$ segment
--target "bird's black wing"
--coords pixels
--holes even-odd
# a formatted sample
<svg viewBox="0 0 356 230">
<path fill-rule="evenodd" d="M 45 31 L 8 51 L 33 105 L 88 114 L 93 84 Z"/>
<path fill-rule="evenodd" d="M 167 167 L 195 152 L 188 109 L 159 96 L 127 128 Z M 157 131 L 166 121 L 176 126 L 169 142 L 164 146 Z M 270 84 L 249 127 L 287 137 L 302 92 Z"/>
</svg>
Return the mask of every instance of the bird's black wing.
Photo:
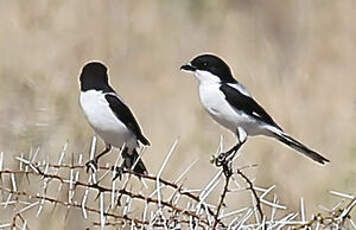
<svg viewBox="0 0 356 230">
<path fill-rule="evenodd" d="M 132 131 L 140 142 L 145 145 L 150 145 L 150 143 L 148 139 L 143 135 L 141 130 L 134 116 L 128 107 L 116 96 L 112 94 L 106 94 L 105 97 L 108 102 L 110 107 L 116 116 L 120 121 L 126 125 L 126 127 Z"/>
<path fill-rule="evenodd" d="M 238 90 L 233 87 L 228 85 L 229 84 L 221 84 L 220 88 L 229 104 L 235 109 L 239 111 L 241 111 L 251 116 L 256 119 L 264 122 L 268 124 L 276 127 L 282 130 L 271 117 L 266 112 L 253 98 L 242 93 Z"/>
</svg>

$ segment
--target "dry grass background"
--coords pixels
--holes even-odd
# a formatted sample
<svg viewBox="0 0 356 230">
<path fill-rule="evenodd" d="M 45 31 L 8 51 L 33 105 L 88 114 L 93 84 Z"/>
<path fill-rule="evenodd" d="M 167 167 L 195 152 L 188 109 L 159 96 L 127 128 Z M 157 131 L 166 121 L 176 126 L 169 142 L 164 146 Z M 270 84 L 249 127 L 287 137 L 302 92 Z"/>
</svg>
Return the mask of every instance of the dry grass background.
<svg viewBox="0 0 356 230">
<path fill-rule="evenodd" d="M 356 23 L 356 4 L 353 0 L 331 1 L 318 0 L 314 1 L 219 1 L 215 0 L 201 1 L 131 1 L 127 0 L 113 1 L 12 1 L 0 0 L 0 149 L 7 157 L 29 152 L 30 147 L 41 146 L 41 158 L 46 159 L 57 158 L 63 144 L 68 140 L 71 153 L 88 152 L 92 132 L 82 115 L 78 105 L 78 74 L 82 64 L 91 59 L 101 60 L 110 66 L 111 82 L 133 109 L 145 132 L 153 144 L 143 157 L 150 172 L 155 173 L 173 141 L 179 136 L 179 146 L 164 176 L 171 178 L 196 158 L 200 160 L 185 183 L 193 187 L 202 187 L 218 170 L 209 163 L 210 155 L 215 152 L 222 134 L 225 138 L 225 146 L 231 146 L 235 141 L 231 134 L 212 122 L 199 103 L 196 83 L 192 76 L 179 72 L 178 67 L 200 52 L 214 52 L 225 58 L 233 68 L 237 79 L 250 89 L 257 99 L 286 131 L 326 155 L 332 162 L 325 167 L 321 167 L 275 141 L 262 138 L 251 138 L 244 147 L 238 165 L 256 163 L 260 166 L 250 174 L 260 186 L 277 185 L 277 193 L 281 198 L 281 202 L 297 210 L 300 197 L 304 197 L 309 215 L 317 210 L 318 203 L 334 204 L 327 193 L 329 189 L 355 193 L 356 189 L 356 130 L 355 126 L 356 110 Z M 243 198 L 237 196 L 230 201 L 239 204 Z M 115 153 L 102 160 L 115 159 Z M 5 166 L 11 167 L 12 161 Z"/>
</svg>

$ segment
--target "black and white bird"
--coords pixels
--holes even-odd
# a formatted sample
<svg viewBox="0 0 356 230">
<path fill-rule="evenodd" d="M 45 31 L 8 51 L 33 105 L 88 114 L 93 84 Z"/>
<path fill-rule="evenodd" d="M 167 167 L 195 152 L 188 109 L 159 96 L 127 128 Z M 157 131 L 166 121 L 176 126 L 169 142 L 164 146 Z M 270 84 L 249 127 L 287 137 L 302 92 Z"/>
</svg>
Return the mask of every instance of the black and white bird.
<svg viewBox="0 0 356 230">
<path fill-rule="evenodd" d="M 285 144 L 317 162 L 323 164 L 330 161 L 315 151 L 310 149 L 299 141 L 293 138 L 285 132 L 282 129 L 273 119 L 256 101 L 245 87 L 237 81 L 236 81 L 230 68 L 221 58 L 211 54 L 203 54 L 196 57 L 187 64 L 180 67 L 181 70 L 193 72 L 199 83 L 199 94 L 201 102 L 206 110 L 212 117 L 215 121 L 231 131 L 237 136 L 238 142 L 233 148 L 219 156 L 216 162 L 218 166 L 222 165 L 228 156 L 237 151 L 246 140 L 250 136 L 262 135 L 275 138 Z"/>
<path fill-rule="evenodd" d="M 143 134 L 140 127 L 133 114 L 129 108 L 122 99 L 109 84 L 108 75 L 108 69 L 103 63 L 97 62 L 88 62 L 82 69 L 80 75 L 80 86 L 81 90 L 80 97 L 80 105 L 84 114 L 90 125 L 98 135 L 102 138 L 106 145 L 106 149 L 86 164 L 87 166 L 95 169 L 99 158 L 111 150 L 112 146 L 119 148 L 125 147 L 122 151 L 123 163 L 122 168 L 130 169 L 139 157 L 137 149 L 140 143 L 146 146 L 150 145 L 149 141 Z M 140 158 L 135 167 L 134 171 L 142 174 L 147 173 L 146 167 Z"/>
</svg>

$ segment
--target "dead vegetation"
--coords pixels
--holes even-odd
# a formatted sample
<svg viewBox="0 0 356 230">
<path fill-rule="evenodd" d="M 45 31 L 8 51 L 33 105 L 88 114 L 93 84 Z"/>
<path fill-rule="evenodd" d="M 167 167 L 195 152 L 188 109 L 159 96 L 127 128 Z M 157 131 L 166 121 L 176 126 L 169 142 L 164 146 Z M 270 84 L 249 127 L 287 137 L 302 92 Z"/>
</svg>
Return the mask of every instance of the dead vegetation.
<svg viewBox="0 0 356 230">
<path fill-rule="evenodd" d="M 191 177 L 190 170 L 196 162 L 187 166 L 177 178 L 163 178 L 162 173 L 169 165 L 170 157 L 176 152 L 177 140 L 166 155 L 161 164 L 159 171 L 155 174 L 139 175 L 129 170 L 124 171 L 122 180 L 111 180 L 116 176 L 110 164 L 100 166 L 96 172 L 86 173 L 86 167 L 83 162 L 86 157 L 81 154 L 73 154 L 68 158 L 67 145 L 65 145 L 59 159 L 46 161 L 37 160 L 38 155 L 43 153 L 39 149 L 33 150 L 28 157 L 21 156 L 15 157 L 19 167 L 10 169 L 3 168 L 4 162 L 12 160 L 4 157 L 4 153 L 0 153 L 1 197 L 1 204 L 3 212 L 7 212 L 7 218 L 0 220 L 0 229 L 36 229 L 33 225 L 41 215 L 48 215 L 48 210 L 58 209 L 65 218 L 72 212 L 76 210 L 81 212 L 81 218 L 88 223 L 87 229 L 121 229 L 125 228 L 136 229 L 292 229 L 355 229 L 356 226 L 352 218 L 352 211 L 356 204 L 356 195 L 330 191 L 330 194 L 336 196 L 341 201 L 331 209 L 323 208 L 323 212 L 307 217 L 305 211 L 303 198 L 300 199 L 300 211 L 289 210 L 288 206 L 280 204 L 277 194 L 273 193 L 274 185 L 264 189 L 254 184 L 254 179 L 247 176 L 244 172 L 255 169 L 256 165 L 245 166 L 234 168 L 231 175 L 224 176 L 222 169 L 217 170 L 216 175 L 201 188 L 187 188 L 183 182 L 185 177 Z M 228 203 L 226 197 L 231 196 L 238 196 L 242 193 L 251 193 L 251 198 L 249 204 L 245 206 L 235 203 Z M 219 199 L 217 203 L 208 202 L 208 198 L 213 190 L 221 190 Z M 93 156 L 96 149 L 96 137 L 92 141 L 90 156 Z M 119 165 L 120 156 L 113 165 Z M 64 159 L 71 159 L 70 162 L 65 162 Z"/>
</svg>

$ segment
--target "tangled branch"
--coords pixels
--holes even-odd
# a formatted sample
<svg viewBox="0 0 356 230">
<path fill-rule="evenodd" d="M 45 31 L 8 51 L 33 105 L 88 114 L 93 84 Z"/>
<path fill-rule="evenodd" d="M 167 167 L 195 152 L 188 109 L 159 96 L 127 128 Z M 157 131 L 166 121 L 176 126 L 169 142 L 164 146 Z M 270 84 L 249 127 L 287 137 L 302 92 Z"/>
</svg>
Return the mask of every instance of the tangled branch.
<svg viewBox="0 0 356 230">
<path fill-rule="evenodd" d="M 356 205 L 355 196 L 336 192 L 331 193 L 350 203 L 341 204 L 327 215 L 318 214 L 308 221 L 303 218 L 298 220 L 298 214 L 288 211 L 286 206 L 280 205 L 276 194 L 271 202 L 264 198 L 272 192 L 275 187 L 263 188 L 255 185 L 252 180 L 247 177 L 243 170 L 250 167 L 241 167 L 225 178 L 221 170 L 201 188 L 197 189 L 188 188 L 181 183 L 182 179 L 187 175 L 195 163 L 184 169 L 182 174 L 176 179 L 165 179 L 161 177 L 162 173 L 169 164 L 169 160 L 175 149 L 176 141 L 168 153 L 156 175 L 140 175 L 130 170 L 124 170 L 122 181 L 112 180 L 114 173 L 109 165 L 100 166 L 96 172 L 87 174 L 82 154 L 73 154 L 69 162 L 65 162 L 66 145 L 58 160 L 54 162 L 37 160 L 40 149 L 30 152 L 29 157 L 25 158 L 23 154 L 17 157 L 18 169 L 4 168 L 4 154 L 0 152 L 0 205 L 6 211 L 7 215 L 0 214 L 0 228 L 23 229 L 29 230 L 38 219 L 33 217 L 38 216 L 49 206 L 58 206 L 67 212 L 72 209 L 81 210 L 83 218 L 93 227 L 103 229 L 107 226 L 121 227 L 130 226 L 134 229 L 151 229 L 155 228 L 176 229 L 188 228 L 193 229 L 259 229 L 269 229 L 282 228 L 286 226 L 296 229 L 302 229 L 316 225 L 325 229 L 334 227 L 355 226 L 350 214 Z M 230 194 L 235 195 L 249 190 L 253 196 L 250 202 L 250 206 L 242 206 L 225 203 Z M 236 177 L 242 177 L 247 184 L 243 186 L 236 183 Z M 216 194 L 221 194 L 216 204 L 209 202 Z M 264 215 L 262 208 L 271 210 L 271 217 Z M 135 180 L 135 176 L 140 176 L 141 180 Z M 222 184 L 222 192 L 218 187 Z M 304 217 L 304 209 L 300 213 Z M 116 159 L 115 166 L 120 162 Z"/>
</svg>

